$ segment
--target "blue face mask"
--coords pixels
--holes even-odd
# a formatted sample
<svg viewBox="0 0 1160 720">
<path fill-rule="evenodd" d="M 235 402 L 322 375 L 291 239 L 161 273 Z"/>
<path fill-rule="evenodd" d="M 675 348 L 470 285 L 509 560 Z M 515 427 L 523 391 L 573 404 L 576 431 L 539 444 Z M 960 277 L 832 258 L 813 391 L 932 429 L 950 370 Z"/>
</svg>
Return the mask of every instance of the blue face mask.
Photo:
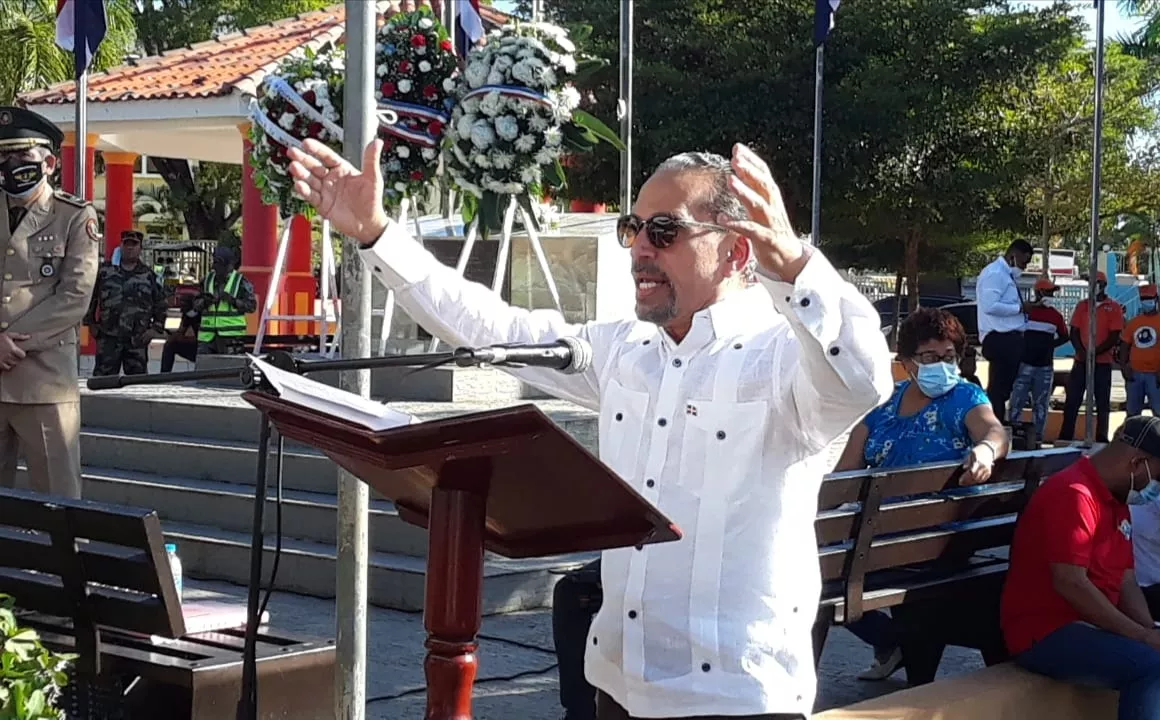
<svg viewBox="0 0 1160 720">
<path fill-rule="evenodd" d="M 960 380 L 959 367 L 955 363 L 941 362 L 928 363 L 918 365 L 918 371 L 915 379 L 921 392 L 931 398 L 938 398 L 950 392 Z"/>
<path fill-rule="evenodd" d="M 1141 309 L 1145 312 L 1154 312 L 1157 308 L 1157 300 L 1153 299 L 1149 299 L 1145 300 L 1141 300 Z"/>
<path fill-rule="evenodd" d="M 1152 478 L 1144 488 L 1137 490 L 1133 487 L 1130 489 L 1126 500 L 1129 505 L 1143 505 L 1151 503 L 1160 498 L 1160 481 Z M 1147 461 L 1144 461 L 1145 470 L 1151 479 L 1151 474 Z M 1131 477 L 1131 482 L 1134 487 L 1134 470 Z"/>
</svg>

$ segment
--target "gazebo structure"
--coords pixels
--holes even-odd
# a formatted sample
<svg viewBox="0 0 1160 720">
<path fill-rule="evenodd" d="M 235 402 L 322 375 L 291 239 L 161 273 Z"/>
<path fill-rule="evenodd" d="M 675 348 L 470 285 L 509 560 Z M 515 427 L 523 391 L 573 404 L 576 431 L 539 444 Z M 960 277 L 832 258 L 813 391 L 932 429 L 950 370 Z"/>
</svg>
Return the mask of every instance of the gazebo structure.
<svg viewBox="0 0 1160 720">
<path fill-rule="evenodd" d="M 343 39 L 345 7 L 337 5 L 138 60 L 88 78 L 88 124 L 84 144 L 88 177 L 83 191 L 86 198 L 93 198 L 95 152 L 102 152 L 106 173 L 105 254 L 108 258 L 119 244 L 121 231 L 133 228 L 134 181 L 133 168 L 139 156 L 173 157 L 243 165 L 241 269 L 253 283 L 261 303 L 267 296 L 278 247 L 278 208 L 263 203 L 249 164 L 249 105 L 265 77 L 293 50 L 318 47 Z M 283 287 L 274 313 L 284 315 L 312 315 L 315 293 L 311 259 L 312 231 L 309 220 L 299 215 L 291 220 L 291 239 Z M 62 151 L 63 189 L 81 196 L 75 185 L 75 158 L 80 144 L 74 128 L 75 83 L 69 82 L 22 94 L 17 102 L 54 122 L 67 134 Z M 411 0 L 376 3 L 383 17 L 413 8 Z M 489 8 L 480 8 L 488 26 L 505 24 L 509 17 Z M 250 332 L 256 332 L 257 314 L 251 316 Z"/>
</svg>

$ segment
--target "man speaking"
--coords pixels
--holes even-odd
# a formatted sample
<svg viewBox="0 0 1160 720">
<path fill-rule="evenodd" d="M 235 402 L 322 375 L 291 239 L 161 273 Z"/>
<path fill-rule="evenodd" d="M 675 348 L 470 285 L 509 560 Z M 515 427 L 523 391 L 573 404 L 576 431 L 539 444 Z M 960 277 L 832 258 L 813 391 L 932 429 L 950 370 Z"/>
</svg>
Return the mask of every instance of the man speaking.
<svg viewBox="0 0 1160 720">
<path fill-rule="evenodd" d="M 414 320 L 452 346 L 542 343 L 575 336 L 590 343 L 594 360 L 585 372 L 566 374 L 537 367 L 512 372 L 549 393 L 599 411 L 600 458 L 687 533 L 680 542 L 605 551 L 602 557 L 603 605 L 590 630 L 585 661 L 587 677 L 598 690 L 597 717 L 606 720 L 637 718 L 803 718 L 811 713 L 816 687 L 811 632 L 821 587 L 814 530 L 818 489 L 827 467 L 823 449 L 891 394 L 890 358 L 875 309 L 823 257 L 796 237 L 768 167 L 754 152 L 738 144 L 731 158 L 691 152 L 665 161 L 641 189 L 635 206 L 617 222 L 621 244 L 631 252 L 637 320 L 570 324 L 556 311 L 514 309 L 484 286 L 467 281 L 437 260 L 383 212 L 379 160 L 381 140 L 367 147 L 361 174 L 336 154 L 312 140 L 292 155 L 296 190 L 341 232 L 361 242 L 365 260 Z M 755 272 L 770 278 L 769 290 L 759 287 Z"/>
</svg>

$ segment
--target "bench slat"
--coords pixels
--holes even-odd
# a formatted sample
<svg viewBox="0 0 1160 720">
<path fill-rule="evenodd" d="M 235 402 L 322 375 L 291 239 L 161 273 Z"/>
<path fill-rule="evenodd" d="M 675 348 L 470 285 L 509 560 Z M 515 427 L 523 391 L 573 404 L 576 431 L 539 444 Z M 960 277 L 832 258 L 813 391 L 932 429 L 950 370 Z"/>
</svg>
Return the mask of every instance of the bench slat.
<svg viewBox="0 0 1160 720">
<path fill-rule="evenodd" d="M 952 528 L 935 529 L 896 538 L 877 538 L 871 544 L 866 568 L 867 572 L 928 562 L 955 556 L 966 557 L 980 550 L 1008 545 L 1014 532 L 1016 516 L 1011 515 L 970 522 L 964 525 Z M 850 551 L 849 546 L 831 547 L 820 549 L 819 556 L 823 581 L 841 579 Z"/>
<path fill-rule="evenodd" d="M 1024 502 L 1024 490 L 1022 484 L 1005 483 L 992 486 L 984 486 L 977 494 L 963 495 L 939 494 L 892 503 L 883 503 L 875 520 L 875 535 L 879 536 L 919 528 L 929 528 L 954 522 L 971 520 L 1017 512 Z M 816 523 L 818 544 L 822 546 L 847 541 L 852 535 L 860 510 L 838 510 L 821 513 Z"/>
</svg>

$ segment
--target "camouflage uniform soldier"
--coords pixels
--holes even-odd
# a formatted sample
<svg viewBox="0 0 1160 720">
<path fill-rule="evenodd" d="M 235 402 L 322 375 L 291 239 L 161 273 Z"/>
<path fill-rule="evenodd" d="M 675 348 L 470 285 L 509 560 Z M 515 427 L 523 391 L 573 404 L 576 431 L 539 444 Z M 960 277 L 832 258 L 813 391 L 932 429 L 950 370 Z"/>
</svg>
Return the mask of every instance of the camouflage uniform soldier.
<svg viewBox="0 0 1160 720">
<path fill-rule="evenodd" d="M 64 135 L 55 125 L 35 113 L 20 108 L 0 107 L 0 350 L 0 486 L 14 486 L 18 449 L 27 462 L 32 490 L 79 498 L 81 485 L 79 393 L 77 379 L 77 331 L 93 287 L 97 270 L 100 238 L 96 213 L 89 203 L 53 190 L 49 181 L 58 164 L 52 149 L 59 147 Z"/>
<path fill-rule="evenodd" d="M 125 375 L 147 374 L 149 340 L 163 335 L 167 309 L 165 294 L 154 273 L 139 260 L 143 235 L 135 231 L 123 231 L 121 239 L 121 256 L 119 265 L 107 264 L 100 269 L 96 285 L 85 321 L 97 339 L 97 353 L 93 376 L 117 375 L 123 369 Z"/>
</svg>

